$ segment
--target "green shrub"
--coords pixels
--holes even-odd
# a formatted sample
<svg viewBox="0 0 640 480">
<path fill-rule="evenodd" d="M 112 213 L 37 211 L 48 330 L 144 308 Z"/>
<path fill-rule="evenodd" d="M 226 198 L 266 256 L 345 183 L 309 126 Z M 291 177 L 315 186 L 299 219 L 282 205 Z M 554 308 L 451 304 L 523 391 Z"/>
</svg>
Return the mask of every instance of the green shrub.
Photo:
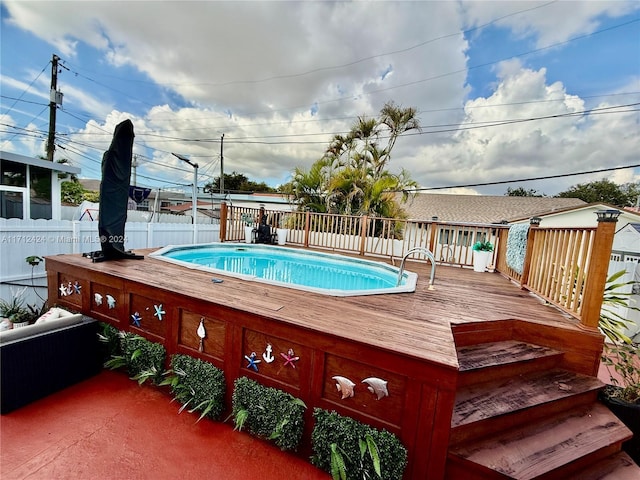
<svg viewBox="0 0 640 480">
<path fill-rule="evenodd" d="M 111 354 L 110 359 L 105 362 L 104 367 L 112 369 L 125 368 L 130 376 L 141 384 L 148 380 L 158 384 L 162 379 L 163 369 L 166 356 L 166 351 L 163 345 L 150 341 L 139 335 L 121 331 L 118 332 L 119 342 L 119 347 L 116 353 Z"/>
<path fill-rule="evenodd" d="M 332 474 L 333 478 L 344 478 L 350 480 L 369 478 L 382 478 L 386 480 L 402 479 L 407 463 L 407 450 L 395 435 L 385 430 L 378 430 L 349 417 L 339 415 L 338 413 L 316 408 L 313 413 L 315 424 L 312 434 L 312 446 L 314 453 L 310 461 L 319 468 Z M 376 474 L 376 465 L 379 461 L 380 475 Z"/>
<path fill-rule="evenodd" d="M 118 329 L 111 325 L 106 323 L 100 322 L 101 332 L 97 334 L 102 347 L 101 352 L 103 363 L 115 356 L 122 355 L 120 344 L 120 333 Z"/>
<path fill-rule="evenodd" d="M 197 411 L 201 413 L 198 421 L 205 417 L 215 420 L 219 418 L 224 409 L 224 400 L 226 385 L 223 371 L 211 364 L 187 355 L 177 354 L 171 356 L 171 368 L 166 379 L 160 385 L 170 385 L 174 400 L 178 401 L 182 406 L 178 412 L 182 412 L 188 406 L 190 414 Z"/>
<path fill-rule="evenodd" d="M 304 420 L 303 416 L 306 405 L 299 399 L 278 389 L 267 387 L 245 377 L 240 377 L 234 383 L 234 390 L 232 398 L 232 412 L 237 430 L 245 428 L 253 435 L 272 441 L 282 450 L 296 450 L 302 436 L 304 425 Z"/>
</svg>

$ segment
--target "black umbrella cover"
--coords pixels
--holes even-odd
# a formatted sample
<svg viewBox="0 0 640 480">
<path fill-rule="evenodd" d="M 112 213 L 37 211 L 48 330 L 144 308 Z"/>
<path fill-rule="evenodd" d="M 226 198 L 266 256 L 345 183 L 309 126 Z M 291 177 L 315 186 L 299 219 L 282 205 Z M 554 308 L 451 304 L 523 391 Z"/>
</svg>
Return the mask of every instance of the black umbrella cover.
<svg viewBox="0 0 640 480">
<path fill-rule="evenodd" d="M 124 248 L 126 222 L 132 159 L 132 154 L 134 135 L 133 123 L 129 120 L 125 120 L 116 126 L 110 147 L 104 154 L 102 160 L 102 179 L 100 190 L 99 222 L 98 229 L 102 251 L 105 259 L 114 258 L 121 258 L 127 255 Z"/>
</svg>

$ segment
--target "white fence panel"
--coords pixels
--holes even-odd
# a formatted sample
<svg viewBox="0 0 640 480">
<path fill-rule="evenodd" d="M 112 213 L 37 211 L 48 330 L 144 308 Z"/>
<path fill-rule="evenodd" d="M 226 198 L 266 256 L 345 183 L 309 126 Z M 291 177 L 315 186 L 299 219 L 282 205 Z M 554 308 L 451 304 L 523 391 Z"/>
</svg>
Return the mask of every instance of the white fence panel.
<svg viewBox="0 0 640 480">
<path fill-rule="evenodd" d="M 42 257 L 73 253 L 87 253 L 101 249 L 98 233 L 98 222 L 92 221 L 0 219 L 0 287 L 0 296 L 6 297 L 8 289 L 3 287 L 5 283 L 30 283 L 33 268 L 25 261 L 26 257 L 34 255 Z M 162 247 L 168 245 L 181 245 L 193 243 L 193 228 L 191 223 L 164 223 L 126 222 L 125 227 L 124 247 L 131 250 Z M 219 241 L 219 223 L 197 225 L 197 243 L 209 243 Z M 33 279 L 42 279 L 47 275 L 43 263 L 33 269 Z"/>
</svg>

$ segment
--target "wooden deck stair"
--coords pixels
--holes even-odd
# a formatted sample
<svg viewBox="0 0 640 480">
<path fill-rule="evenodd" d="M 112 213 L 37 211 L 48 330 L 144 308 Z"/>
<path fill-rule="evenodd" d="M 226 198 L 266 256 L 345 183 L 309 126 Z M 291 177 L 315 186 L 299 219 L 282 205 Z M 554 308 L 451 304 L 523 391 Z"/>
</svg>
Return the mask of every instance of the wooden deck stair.
<svg viewBox="0 0 640 480">
<path fill-rule="evenodd" d="M 609 479 L 623 480 L 640 478 L 640 469 L 621 449 L 622 442 L 630 438 L 631 432 L 604 406 L 597 401 L 597 392 L 604 386 L 597 378 L 576 373 L 560 368 L 563 352 L 546 347 L 516 340 L 504 340 L 458 347 L 460 375 L 453 415 L 446 478 L 485 479 Z"/>
</svg>

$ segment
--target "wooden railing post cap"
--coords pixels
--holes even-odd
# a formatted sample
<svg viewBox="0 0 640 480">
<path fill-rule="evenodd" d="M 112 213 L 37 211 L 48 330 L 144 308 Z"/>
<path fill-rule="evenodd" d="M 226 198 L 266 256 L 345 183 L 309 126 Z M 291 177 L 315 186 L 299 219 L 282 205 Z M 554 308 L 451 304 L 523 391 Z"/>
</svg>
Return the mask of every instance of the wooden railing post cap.
<svg viewBox="0 0 640 480">
<path fill-rule="evenodd" d="M 618 218 L 621 213 L 619 210 L 611 209 L 606 210 L 600 210 L 596 212 L 598 222 L 609 222 L 614 223 L 618 221 Z"/>
</svg>

